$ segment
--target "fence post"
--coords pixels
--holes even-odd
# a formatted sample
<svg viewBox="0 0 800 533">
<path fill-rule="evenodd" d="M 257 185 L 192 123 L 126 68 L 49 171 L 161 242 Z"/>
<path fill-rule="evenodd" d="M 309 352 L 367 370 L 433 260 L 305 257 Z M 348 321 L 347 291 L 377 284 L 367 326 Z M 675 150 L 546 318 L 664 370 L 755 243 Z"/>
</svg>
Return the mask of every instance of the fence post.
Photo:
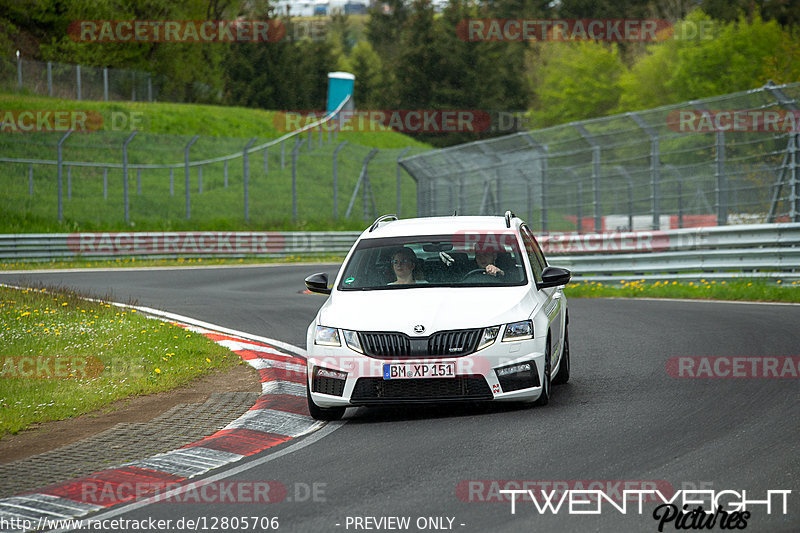
<svg viewBox="0 0 800 533">
<path fill-rule="evenodd" d="M 48 61 L 47 64 L 47 75 L 48 95 L 53 98 L 52 70 L 52 62 Z"/>
<path fill-rule="evenodd" d="M 333 156 L 333 215 L 334 219 L 338 219 L 338 154 L 341 149 L 347 144 L 347 141 L 343 141 L 334 151 Z"/>
<path fill-rule="evenodd" d="M 28 174 L 29 196 L 33 196 L 33 165 L 31 162 L 29 165 Z"/>
<path fill-rule="evenodd" d="M 185 196 L 185 209 L 186 219 L 189 220 L 191 215 L 190 198 L 190 176 L 189 153 L 190 148 L 198 139 L 200 135 L 195 135 L 188 143 L 184 149 Z"/>
<path fill-rule="evenodd" d="M 718 226 L 722 226 L 727 224 L 728 212 L 728 190 L 727 175 L 725 169 L 726 152 L 725 147 L 725 136 L 724 131 L 717 131 L 716 136 L 715 165 L 716 188 L 717 222 Z"/>
<path fill-rule="evenodd" d="M 71 171 L 71 165 L 67 165 L 67 200 L 71 200 L 72 196 L 72 192 Z"/>
<path fill-rule="evenodd" d="M 22 59 L 21 59 L 19 50 L 18 49 L 16 53 L 17 61 L 17 68 L 18 86 L 18 90 L 22 90 L 23 86 L 22 79 Z"/>
<path fill-rule="evenodd" d="M 81 68 L 80 64 L 76 64 L 76 75 L 77 87 L 76 85 L 77 91 L 77 99 L 78 101 L 82 100 L 81 73 Z"/>
<path fill-rule="evenodd" d="M 248 151 L 255 142 L 257 138 L 253 137 L 243 149 L 243 187 L 244 217 L 245 221 L 249 223 L 249 156 Z"/>
<path fill-rule="evenodd" d="M 203 190 L 202 171 L 203 170 L 202 166 L 198 166 L 198 194 L 202 194 Z"/>
<path fill-rule="evenodd" d="M 108 168 L 104 166 L 103 171 L 103 196 L 106 201 L 108 197 L 108 189 L 107 182 L 108 172 Z"/>
<path fill-rule="evenodd" d="M 800 176 L 798 176 L 798 147 L 800 147 L 800 135 L 796 132 L 790 135 L 789 144 L 790 198 L 790 219 L 794 222 L 800 222 Z"/>
<path fill-rule="evenodd" d="M 228 186 L 228 161 L 227 158 L 224 162 L 223 167 L 224 187 L 225 188 L 229 187 Z"/>
<path fill-rule="evenodd" d="M 400 161 L 410 149 L 410 147 L 406 147 L 398 156 L 396 162 L 396 214 L 399 218 L 401 215 L 401 208 L 402 204 L 401 197 L 401 185 L 402 169 L 400 165 Z"/>
<path fill-rule="evenodd" d="M 296 142 L 292 152 L 292 214 L 293 222 L 297 222 L 297 193 L 296 180 L 297 160 L 299 149 L 306 140 L 301 140 L 296 136 Z"/>
<path fill-rule="evenodd" d="M 170 167 L 170 175 L 169 173 L 170 179 L 170 196 L 174 196 L 174 169 Z"/>
<path fill-rule="evenodd" d="M 129 211 L 129 202 L 128 179 L 128 161 L 127 146 L 138 132 L 137 130 L 134 130 L 123 144 L 123 187 L 124 209 L 124 217 L 126 225 L 130 222 Z"/>
<path fill-rule="evenodd" d="M 109 94 L 108 73 L 108 68 L 104 68 L 103 71 L 103 81 L 104 101 L 108 102 L 109 98 Z"/>
<path fill-rule="evenodd" d="M 593 199 L 594 223 L 594 229 L 596 233 L 601 233 L 603 230 L 603 226 L 601 210 L 601 194 L 600 173 L 601 155 L 600 146 L 593 147 L 592 160 L 593 190 L 594 201 Z"/>
<path fill-rule="evenodd" d="M 58 223 L 63 222 L 63 182 L 62 178 L 63 174 L 63 153 L 62 146 L 63 144 L 72 132 L 72 130 L 68 130 L 62 137 L 57 144 L 57 196 L 58 194 L 57 203 L 57 213 Z"/>
<path fill-rule="evenodd" d="M 366 157 L 362 163 L 362 169 L 350 200 L 345 216 L 345 218 L 349 218 L 356 198 L 360 187 L 362 183 L 365 179 L 367 175 L 367 166 L 370 160 L 378 151 L 377 149 L 372 149 Z M 366 198 L 363 203 L 366 205 Z"/>
<path fill-rule="evenodd" d="M 541 192 L 541 230 L 544 234 L 548 232 L 547 194 L 548 155 L 548 148 L 545 143 L 542 147 L 542 154 L 540 158 Z"/>
</svg>

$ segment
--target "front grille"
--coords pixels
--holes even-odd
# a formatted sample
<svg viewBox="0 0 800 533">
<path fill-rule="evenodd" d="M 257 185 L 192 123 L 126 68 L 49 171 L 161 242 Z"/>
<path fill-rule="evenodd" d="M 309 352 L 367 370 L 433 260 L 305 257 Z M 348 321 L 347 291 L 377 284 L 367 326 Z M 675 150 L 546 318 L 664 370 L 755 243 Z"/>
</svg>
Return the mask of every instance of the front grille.
<svg viewBox="0 0 800 533">
<path fill-rule="evenodd" d="M 429 355 L 459 356 L 468 354 L 474 352 L 479 341 L 482 329 L 473 329 L 471 330 L 463 330 L 438 332 L 430 336 L 428 340 L 428 351 Z"/>
<path fill-rule="evenodd" d="M 411 349 L 409 337 L 401 333 L 359 333 L 361 343 L 366 355 L 377 357 L 397 357 L 410 356 Z"/>
<path fill-rule="evenodd" d="M 412 358 L 435 357 L 460 357 L 474 352 L 480 340 L 482 329 L 474 329 L 458 330 L 437 332 L 428 337 L 411 338 L 400 332 L 359 332 L 359 337 L 366 356 L 381 358 Z"/>
<path fill-rule="evenodd" d="M 470 401 L 491 400 L 493 395 L 485 379 L 481 376 L 464 376 L 455 378 L 409 379 L 385 380 L 381 378 L 358 378 L 351 399 L 351 403 L 356 404 L 457 401 Z"/>
<path fill-rule="evenodd" d="M 312 384 L 312 391 L 319 393 L 337 396 L 342 396 L 344 391 L 345 380 L 328 377 L 314 376 Z"/>
</svg>

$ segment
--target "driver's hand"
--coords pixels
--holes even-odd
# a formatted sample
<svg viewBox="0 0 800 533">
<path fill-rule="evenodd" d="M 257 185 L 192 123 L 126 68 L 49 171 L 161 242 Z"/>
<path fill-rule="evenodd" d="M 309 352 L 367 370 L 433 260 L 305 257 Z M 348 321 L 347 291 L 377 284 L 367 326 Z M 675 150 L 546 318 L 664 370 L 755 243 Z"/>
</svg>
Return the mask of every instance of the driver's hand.
<svg viewBox="0 0 800 533">
<path fill-rule="evenodd" d="M 504 271 L 500 269 L 494 265 L 490 264 L 485 268 L 485 272 L 490 275 L 495 276 L 500 275 L 504 275 Z"/>
</svg>

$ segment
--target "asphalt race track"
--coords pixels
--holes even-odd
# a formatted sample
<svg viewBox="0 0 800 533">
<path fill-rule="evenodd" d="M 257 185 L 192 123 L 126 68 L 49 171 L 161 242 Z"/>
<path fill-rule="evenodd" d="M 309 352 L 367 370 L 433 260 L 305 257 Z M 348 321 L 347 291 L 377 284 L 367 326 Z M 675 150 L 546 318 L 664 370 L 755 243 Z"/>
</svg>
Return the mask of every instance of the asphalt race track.
<svg viewBox="0 0 800 533">
<path fill-rule="evenodd" d="M 601 514 L 539 513 L 531 501 L 518 501 L 513 515 L 509 501 L 472 501 L 488 496 L 497 499 L 490 483 L 470 483 L 476 480 L 568 481 L 570 488 L 598 488 L 574 483 L 603 480 L 603 488 L 631 480 L 630 488 L 648 488 L 642 480 L 680 489 L 747 490 L 747 500 L 766 500 L 769 491 L 790 490 L 787 515 L 775 494 L 771 515 L 763 504 L 751 507 L 746 531 L 800 531 L 800 378 L 691 379 L 670 377 L 666 361 L 675 356 L 800 356 L 800 306 L 695 302 L 573 299 L 569 302 L 572 378 L 569 384 L 555 387 L 551 404 L 543 408 L 507 407 L 467 407 L 349 410 L 344 424 L 321 438 L 313 439 L 337 424 L 285 446 L 273 448 L 234 466 L 238 471 L 224 481 L 278 481 L 288 489 L 284 500 L 271 504 L 166 502 L 112 508 L 101 514 L 126 519 L 173 519 L 170 531 L 200 529 L 176 525 L 176 519 L 206 517 L 205 530 L 235 531 L 233 517 L 279 517 L 278 532 L 392 531 L 530 532 L 537 531 L 658 531 L 658 522 L 652 516 L 656 503 L 645 503 L 641 515 L 635 502 L 628 502 L 626 515 L 605 503 Z M 303 347 L 306 328 L 325 297 L 301 293 L 305 276 L 322 270 L 334 275 L 336 265 L 284 265 L 264 267 L 28 274 L 2 273 L 3 283 L 64 285 L 123 302 L 128 300 Z M 410 517 L 409 527 L 378 528 L 373 520 L 357 522 L 356 518 Z M 677 531 L 674 521 L 662 530 Z M 719 503 L 738 501 L 730 495 Z"/>
</svg>

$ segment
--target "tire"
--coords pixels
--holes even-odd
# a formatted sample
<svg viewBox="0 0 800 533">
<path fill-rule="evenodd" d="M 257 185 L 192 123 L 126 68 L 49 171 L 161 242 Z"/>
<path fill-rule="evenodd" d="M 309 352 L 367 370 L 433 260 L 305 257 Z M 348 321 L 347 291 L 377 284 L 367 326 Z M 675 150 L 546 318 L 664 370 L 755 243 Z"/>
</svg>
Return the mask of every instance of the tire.
<svg viewBox="0 0 800 533">
<path fill-rule="evenodd" d="M 559 369 L 552 381 L 553 384 L 562 384 L 567 383 L 570 377 L 570 364 L 571 366 L 570 357 L 569 345 L 568 328 L 568 324 L 566 324 L 564 332 L 564 344 Z"/>
<path fill-rule="evenodd" d="M 307 400 L 309 413 L 314 420 L 329 421 L 335 421 L 341 419 L 344 414 L 346 407 L 340 407 L 324 408 L 316 405 L 312 400 L 309 387 L 307 384 Z"/>
<path fill-rule="evenodd" d="M 551 341 L 549 336 L 548 336 L 545 354 L 544 372 L 542 378 L 542 392 L 539 398 L 534 403 L 535 406 L 546 406 L 549 402 L 552 390 L 551 373 L 551 365 L 550 361 L 551 357 Z"/>
</svg>

